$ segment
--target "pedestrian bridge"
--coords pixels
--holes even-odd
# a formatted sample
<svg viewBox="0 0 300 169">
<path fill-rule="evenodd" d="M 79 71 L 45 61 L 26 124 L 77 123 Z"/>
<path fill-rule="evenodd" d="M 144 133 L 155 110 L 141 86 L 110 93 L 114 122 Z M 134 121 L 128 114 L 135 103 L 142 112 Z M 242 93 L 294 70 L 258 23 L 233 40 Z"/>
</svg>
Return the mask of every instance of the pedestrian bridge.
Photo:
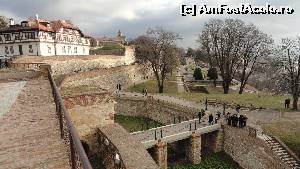
<svg viewBox="0 0 300 169">
<path fill-rule="evenodd" d="M 203 134 L 215 131 L 221 129 L 221 125 L 219 124 L 210 125 L 202 123 L 201 122 L 200 124 L 198 119 L 191 119 L 193 120 L 185 121 L 180 123 L 168 125 L 156 128 L 154 128 L 144 131 L 140 131 L 132 133 L 131 134 L 134 138 L 142 143 L 146 149 L 150 148 L 154 146 L 158 143 L 158 140 L 162 141 L 166 143 L 170 143 L 189 138 L 192 134 L 192 133 Z"/>
</svg>

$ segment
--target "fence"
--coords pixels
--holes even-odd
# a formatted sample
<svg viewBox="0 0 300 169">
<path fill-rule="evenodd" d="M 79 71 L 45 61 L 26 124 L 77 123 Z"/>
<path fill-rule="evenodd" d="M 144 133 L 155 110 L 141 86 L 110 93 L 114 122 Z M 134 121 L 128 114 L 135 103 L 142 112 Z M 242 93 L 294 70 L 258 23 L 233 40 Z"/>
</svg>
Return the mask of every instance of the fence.
<svg viewBox="0 0 300 169">
<path fill-rule="evenodd" d="M 92 169 L 91 165 L 85 152 L 81 142 L 79 138 L 79 136 L 71 120 L 71 119 L 70 115 L 68 111 L 65 107 L 61 96 L 51 74 L 50 70 L 48 68 L 48 76 L 52 90 L 52 92 L 56 106 L 56 110 L 59 121 L 60 130 L 61 134 L 61 138 L 65 140 L 65 142 L 70 149 L 69 150 L 69 157 L 72 169 Z"/>
</svg>

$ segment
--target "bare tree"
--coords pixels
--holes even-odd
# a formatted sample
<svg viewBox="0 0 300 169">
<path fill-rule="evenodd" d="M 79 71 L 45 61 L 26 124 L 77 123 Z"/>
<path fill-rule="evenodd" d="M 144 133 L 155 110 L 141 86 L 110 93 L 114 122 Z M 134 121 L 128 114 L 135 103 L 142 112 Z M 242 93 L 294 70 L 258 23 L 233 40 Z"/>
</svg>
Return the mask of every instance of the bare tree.
<svg viewBox="0 0 300 169">
<path fill-rule="evenodd" d="M 253 72 L 257 70 L 257 68 L 263 68 L 259 66 L 259 61 L 265 61 L 260 59 L 262 59 L 268 57 L 271 53 L 271 46 L 273 42 L 273 40 L 267 35 L 263 33 L 255 26 L 251 24 L 245 27 L 245 30 L 246 34 L 243 38 L 241 50 L 241 57 L 242 61 L 241 64 L 241 68 L 240 85 L 239 94 L 242 94 L 245 86 L 247 83 L 249 77 Z"/>
<path fill-rule="evenodd" d="M 298 110 L 298 105 L 297 107 L 299 92 L 299 88 L 300 68 L 300 37 L 296 38 L 298 39 L 294 39 L 286 38 L 282 39 L 281 45 L 278 50 L 277 52 L 278 58 L 281 62 L 282 71 L 281 71 L 284 78 L 288 83 L 289 84 L 293 99 L 293 103 L 292 107 L 294 110 Z"/>
<path fill-rule="evenodd" d="M 164 89 L 164 83 L 167 73 L 169 73 L 179 65 L 179 51 L 175 43 L 177 40 L 181 39 L 179 35 L 175 33 L 167 31 L 162 28 L 156 28 L 154 29 L 149 29 L 146 34 L 146 35 L 138 37 L 135 41 L 136 49 L 136 57 L 139 62 L 145 64 L 149 64 L 153 71 L 156 78 L 158 87 L 159 93 L 163 93 Z"/>
<path fill-rule="evenodd" d="M 240 93 L 242 93 L 245 85 L 249 77 L 252 73 L 257 62 L 258 57 L 264 56 L 267 54 L 267 50 L 260 51 L 266 47 L 271 42 L 270 38 L 266 35 L 262 33 L 252 24 L 248 25 L 241 20 L 237 19 L 227 19 L 223 20 L 217 19 L 211 19 L 209 22 L 205 23 L 203 31 L 200 33 L 198 41 L 200 43 L 201 49 L 208 57 L 211 68 L 215 66 L 219 68 L 220 73 L 223 80 L 222 84 L 224 92 L 224 94 L 228 94 L 229 88 L 232 81 L 238 71 L 242 68 Z"/>
</svg>

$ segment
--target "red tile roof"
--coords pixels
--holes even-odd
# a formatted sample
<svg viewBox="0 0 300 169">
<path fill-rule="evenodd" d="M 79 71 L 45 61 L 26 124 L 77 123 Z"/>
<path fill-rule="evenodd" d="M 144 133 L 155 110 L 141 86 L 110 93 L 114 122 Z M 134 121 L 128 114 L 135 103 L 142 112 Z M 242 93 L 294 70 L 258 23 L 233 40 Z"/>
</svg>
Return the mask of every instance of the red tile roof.
<svg viewBox="0 0 300 169">
<path fill-rule="evenodd" d="M 56 32 L 60 30 L 58 29 L 65 28 L 69 29 L 78 30 L 83 36 L 83 34 L 80 29 L 72 24 L 68 23 L 67 22 L 63 20 L 59 20 L 53 21 L 50 22 L 44 19 L 41 19 L 29 18 L 27 22 L 28 24 L 28 26 L 16 25 L 9 26 L 8 28 L 3 28 L 5 29 L 0 30 L 0 32 L 12 32 L 26 30 L 41 30 L 49 32 Z M 49 24 L 49 26 L 46 25 Z"/>
</svg>

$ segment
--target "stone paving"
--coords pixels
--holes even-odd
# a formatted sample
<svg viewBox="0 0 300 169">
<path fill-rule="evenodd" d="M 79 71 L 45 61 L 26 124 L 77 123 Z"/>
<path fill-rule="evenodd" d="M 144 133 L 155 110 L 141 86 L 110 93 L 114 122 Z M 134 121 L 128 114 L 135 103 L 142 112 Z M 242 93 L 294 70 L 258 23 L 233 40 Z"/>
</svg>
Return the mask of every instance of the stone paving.
<svg viewBox="0 0 300 169">
<path fill-rule="evenodd" d="M 52 95 L 50 85 L 48 80 L 32 80 L 27 82 L 23 89 L 9 111 L 3 115 L 2 119 L 0 119 L 0 169 L 31 169 L 40 168 L 51 169 L 49 168 L 58 169 L 63 169 L 70 168 L 67 148 L 65 143 L 60 137 L 59 125 L 55 110 L 55 106 Z"/>
<path fill-rule="evenodd" d="M 0 108 L 1 106 L 0 113 L 0 120 L 5 113 L 9 111 L 13 103 L 14 103 L 18 96 L 20 92 L 26 83 L 26 81 L 20 81 L 18 82 L 4 83 L 0 83 Z"/>
</svg>

